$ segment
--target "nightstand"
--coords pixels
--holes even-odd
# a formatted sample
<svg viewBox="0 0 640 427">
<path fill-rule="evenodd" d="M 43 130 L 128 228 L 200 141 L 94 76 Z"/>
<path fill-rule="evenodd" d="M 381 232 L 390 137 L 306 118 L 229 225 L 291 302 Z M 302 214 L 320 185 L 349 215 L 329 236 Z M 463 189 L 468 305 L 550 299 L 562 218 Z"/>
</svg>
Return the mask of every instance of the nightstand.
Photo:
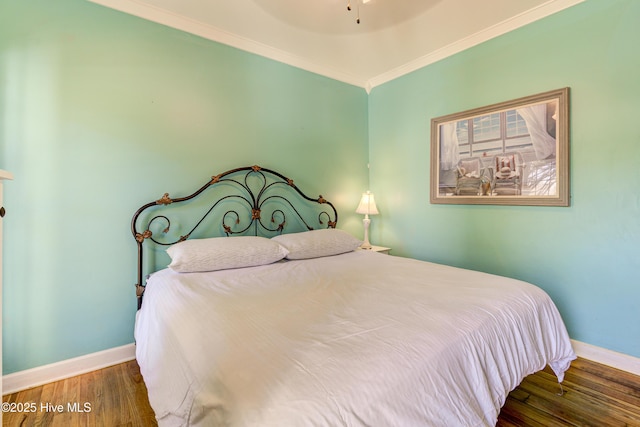
<svg viewBox="0 0 640 427">
<path fill-rule="evenodd" d="M 365 250 L 370 250 L 374 252 L 378 252 L 380 253 L 389 255 L 391 250 L 391 248 L 378 246 L 372 245 L 371 249 L 362 249 Z"/>
</svg>

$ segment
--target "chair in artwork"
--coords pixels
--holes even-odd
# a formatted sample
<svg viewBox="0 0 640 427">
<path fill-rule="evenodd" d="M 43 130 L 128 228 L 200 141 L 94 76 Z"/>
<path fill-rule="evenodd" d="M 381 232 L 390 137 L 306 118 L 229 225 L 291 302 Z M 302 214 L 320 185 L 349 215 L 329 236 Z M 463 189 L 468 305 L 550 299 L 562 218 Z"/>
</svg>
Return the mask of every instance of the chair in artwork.
<svg viewBox="0 0 640 427">
<path fill-rule="evenodd" d="M 455 195 L 481 195 L 483 190 L 482 186 L 484 178 L 484 170 L 481 159 L 476 157 L 464 158 L 458 162 L 456 174 L 456 184 Z"/>
<path fill-rule="evenodd" d="M 497 195 L 522 195 L 522 183 L 524 171 L 524 164 L 521 153 L 516 152 L 506 153 L 494 157 L 493 164 L 492 194 Z"/>
</svg>

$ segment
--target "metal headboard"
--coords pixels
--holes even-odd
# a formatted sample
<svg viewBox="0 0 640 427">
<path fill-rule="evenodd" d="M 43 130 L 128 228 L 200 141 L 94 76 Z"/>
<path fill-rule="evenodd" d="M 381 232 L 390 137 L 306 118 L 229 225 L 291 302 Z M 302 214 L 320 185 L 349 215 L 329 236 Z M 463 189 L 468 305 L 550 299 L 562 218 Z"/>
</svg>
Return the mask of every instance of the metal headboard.
<svg viewBox="0 0 640 427">
<path fill-rule="evenodd" d="M 295 185 L 294 181 L 275 171 L 257 166 L 249 166 L 230 170 L 214 176 L 205 184 L 193 193 L 185 197 L 171 198 L 167 192 L 159 199 L 144 205 L 135 212 L 131 224 L 131 230 L 138 246 L 138 268 L 136 292 L 140 309 L 144 292 L 143 273 L 143 251 L 145 241 L 151 241 L 158 245 L 169 246 L 192 237 L 199 230 L 210 231 L 211 227 L 204 220 L 209 219 L 217 220 L 219 235 L 274 235 L 283 233 L 287 224 L 287 214 L 293 215 L 296 221 L 309 231 L 318 228 L 336 228 L 338 215 L 335 207 L 321 195 L 315 199 L 307 196 Z M 169 206 L 199 198 L 207 189 L 228 185 L 228 190 L 222 195 L 215 195 L 210 201 L 204 200 L 204 215 L 196 217 L 192 224 L 179 226 L 187 231 L 185 235 L 164 240 L 171 227 L 170 215 L 165 212 Z M 153 228 L 157 229 L 158 222 L 165 226 L 154 236 Z M 323 205 L 314 209 L 312 213 L 307 212 L 313 205 Z M 241 215 L 239 206 L 247 211 L 245 215 Z M 199 237 L 213 237 L 202 233 Z M 228 210 L 223 211 L 226 205 Z M 310 220 L 311 215 L 316 217 Z M 214 212 L 218 214 L 216 218 Z"/>
</svg>

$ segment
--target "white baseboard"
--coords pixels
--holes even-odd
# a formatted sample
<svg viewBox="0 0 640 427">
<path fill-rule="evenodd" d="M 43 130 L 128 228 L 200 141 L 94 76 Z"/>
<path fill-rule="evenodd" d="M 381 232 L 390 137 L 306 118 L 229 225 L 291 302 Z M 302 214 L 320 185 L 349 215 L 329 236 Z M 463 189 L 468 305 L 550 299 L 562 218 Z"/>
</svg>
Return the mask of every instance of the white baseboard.
<svg viewBox="0 0 640 427">
<path fill-rule="evenodd" d="M 632 356 L 595 346 L 571 339 L 574 350 L 578 356 L 586 359 L 631 373 L 640 376 L 640 359 Z"/>
<path fill-rule="evenodd" d="M 3 376 L 2 383 L 3 388 L 2 395 L 8 394 L 78 375 L 135 359 L 135 343 L 126 345 L 47 365 L 13 373 Z M 578 341 L 572 340 L 573 348 L 578 356 L 599 363 L 629 372 L 640 376 L 640 358 L 638 358 Z"/>
<path fill-rule="evenodd" d="M 8 394 L 56 381 L 68 378 L 135 359 L 135 344 L 132 343 L 98 352 L 30 369 L 9 374 L 2 377 L 2 395 Z"/>
</svg>

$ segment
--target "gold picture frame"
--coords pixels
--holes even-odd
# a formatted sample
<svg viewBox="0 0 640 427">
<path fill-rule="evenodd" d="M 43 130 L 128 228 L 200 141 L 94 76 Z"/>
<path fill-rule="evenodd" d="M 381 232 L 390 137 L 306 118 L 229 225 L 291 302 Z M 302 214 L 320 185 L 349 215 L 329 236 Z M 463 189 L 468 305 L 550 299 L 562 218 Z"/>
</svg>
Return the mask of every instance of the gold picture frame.
<svg viewBox="0 0 640 427">
<path fill-rule="evenodd" d="M 530 205 L 535 206 L 569 206 L 569 89 L 568 87 L 431 119 L 431 169 L 430 202 L 436 204 Z"/>
</svg>

